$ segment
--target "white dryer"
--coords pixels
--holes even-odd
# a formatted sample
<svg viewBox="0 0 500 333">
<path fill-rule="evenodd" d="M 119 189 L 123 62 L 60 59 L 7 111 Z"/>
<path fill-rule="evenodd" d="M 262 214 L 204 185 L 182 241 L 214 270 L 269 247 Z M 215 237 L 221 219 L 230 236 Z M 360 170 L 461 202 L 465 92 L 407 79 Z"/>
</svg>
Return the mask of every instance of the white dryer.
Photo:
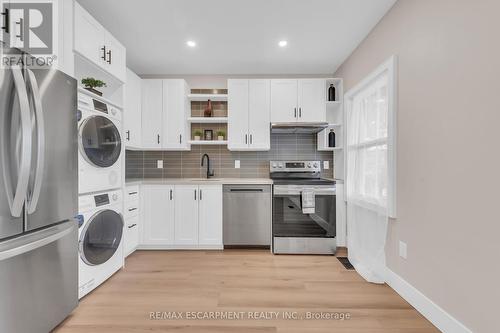
<svg viewBox="0 0 500 333">
<path fill-rule="evenodd" d="M 81 298 L 100 285 L 122 267 L 124 263 L 123 247 L 124 223 L 122 211 L 123 207 L 123 194 L 121 190 L 112 191 L 80 196 L 79 199 L 79 265 L 79 298 Z"/>
<path fill-rule="evenodd" d="M 79 193 L 82 194 L 121 188 L 122 168 L 122 145 L 121 126 L 122 114 L 121 110 L 116 107 L 81 92 L 78 93 L 79 158 L 78 162 L 79 166 Z"/>
</svg>

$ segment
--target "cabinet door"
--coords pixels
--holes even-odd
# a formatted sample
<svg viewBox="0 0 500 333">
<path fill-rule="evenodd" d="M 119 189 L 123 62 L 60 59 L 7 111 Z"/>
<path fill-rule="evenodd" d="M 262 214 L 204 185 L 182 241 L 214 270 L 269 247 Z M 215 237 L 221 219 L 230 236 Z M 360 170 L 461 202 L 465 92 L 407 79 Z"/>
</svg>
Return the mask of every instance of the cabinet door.
<svg viewBox="0 0 500 333">
<path fill-rule="evenodd" d="M 322 122 L 326 121 L 326 87 L 324 79 L 300 79 L 298 82 L 298 104 L 299 110 L 298 117 L 298 121 L 303 122 Z"/>
<path fill-rule="evenodd" d="M 106 57 L 104 69 L 105 67 L 109 73 L 110 73 L 124 83 L 126 79 L 126 50 L 124 46 L 115 38 L 109 32 L 105 31 L 105 35 L 104 44 L 106 47 Z"/>
<path fill-rule="evenodd" d="M 230 79 L 228 82 L 228 149 L 234 151 L 243 150 L 247 150 L 249 141 L 248 132 L 248 123 L 249 117 L 248 113 L 249 109 L 249 80 L 243 79 Z"/>
<path fill-rule="evenodd" d="M 104 40 L 105 30 L 100 23 L 96 20 L 84 9 L 75 1 L 74 17 L 75 23 L 74 28 L 75 26 L 74 36 L 75 34 L 74 45 L 75 51 L 99 66 L 104 66 L 104 59 L 103 61 L 104 54 Z"/>
<path fill-rule="evenodd" d="M 222 194 L 222 186 L 218 185 L 204 185 L 206 186 L 199 186 L 199 245 L 218 245 L 223 246 L 222 238 L 223 217 Z"/>
<path fill-rule="evenodd" d="M 166 185 L 160 185 L 156 186 L 145 186 L 141 193 L 142 200 L 143 232 L 142 242 L 146 245 L 172 245 L 174 242 L 174 220 L 175 216 L 174 212 L 175 208 L 174 203 L 174 187 Z"/>
<path fill-rule="evenodd" d="M 187 120 L 187 105 L 189 105 L 187 101 L 186 84 L 184 80 L 174 79 L 170 79 L 168 80 L 163 80 L 163 136 L 162 147 L 166 149 L 171 149 L 176 150 L 185 148 L 187 144 L 186 132 Z"/>
<path fill-rule="evenodd" d="M 133 217 L 129 217 L 125 218 L 125 236 L 124 251 L 125 257 L 132 253 L 136 249 L 139 244 L 139 216 L 135 216 Z"/>
<path fill-rule="evenodd" d="M 177 245 L 198 245 L 198 200 L 199 202 L 198 186 L 184 185 L 175 186 L 175 193 L 174 197 L 175 207 L 175 238 L 174 243 Z"/>
<path fill-rule="evenodd" d="M 162 136 L 161 137 L 162 129 L 162 93 L 163 95 L 162 86 L 162 80 L 146 79 L 142 81 L 142 144 L 143 148 L 161 148 Z"/>
<path fill-rule="evenodd" d="M 276 79 L 271 81 L 271 122 L 293 122 L 297 120 L 297 80 L 293 79 Z"/>
<path fill-rule="evenodd" d="M 270 80 L 249 80 L 249 144 L 250 150 L 270 150 Z"/>
<path fill-rule="evenodd" d="M 10 4 L 9 0 L 0 0 L 0 12 L 3 14 L 0 18 L 0 26 L 1 24 L 0 33 L 0 42 L 7 42 L 9 35 L 5 30 L 10 31 L 11 26 L 9 25 L 8 29 L 6 26 L 7 23 L 6 18 L 6 13 L 9 12 L 10 8 Z M 4 46 L 0 44 L 0 48 Z"/>
<path fill-rule="evenodd" d="M 133 72 L 129 69 L 127 69 L 127 74 L 125 88 L 125 108 L 124 113 L 125 143 L 127 148 L 141 148 L 141 128 L 142 120 L 141 107 L 142 109 L 141 100 L 141 79 Z"/>
</svg>

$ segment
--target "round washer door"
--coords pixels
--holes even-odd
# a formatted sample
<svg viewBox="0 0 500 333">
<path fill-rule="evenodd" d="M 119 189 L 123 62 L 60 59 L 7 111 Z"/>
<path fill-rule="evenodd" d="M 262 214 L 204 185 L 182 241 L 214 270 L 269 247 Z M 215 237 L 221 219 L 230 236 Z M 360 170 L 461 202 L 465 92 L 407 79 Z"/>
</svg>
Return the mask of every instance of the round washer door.
<svg viewBox="0 0 500 333">
<path fill-rule="evenodd" d="M 80 148 L 85 159 L 90 163 L 98 167 L 111 167 L 118 159 L 121 152 L 121 139 L 119 131 L 111 120 L 102 116 L 92 116 L 83 121 L 80 127 Z"/>
<path fill-rule="evenodd" d="M 80 255 L 83 261 L 89 265 L 99 265 L 104 263 L 112 257 L 118 248 L 122 238 L 124 222 L 121 215 L 111 210 L 103 210 L 92 216 L 81 234 L 80 243 Z"/>
</svg>

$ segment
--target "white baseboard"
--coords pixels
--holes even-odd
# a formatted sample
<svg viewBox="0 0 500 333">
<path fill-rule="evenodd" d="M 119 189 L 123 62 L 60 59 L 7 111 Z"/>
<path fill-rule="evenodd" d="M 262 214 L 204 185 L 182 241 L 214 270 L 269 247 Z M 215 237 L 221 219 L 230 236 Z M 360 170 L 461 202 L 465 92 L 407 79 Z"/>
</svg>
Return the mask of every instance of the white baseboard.
<svg viewBox="0 0 500 333">
<path fill-rule="evenodd" d="M 386 277 L 388 285 L 393 289 L 410 304 L 441 331 L 445 333 L 471 333 L 473 332 L 423 294 L 418 290 L 402 278 L 391 270 L 387 269 L 387 273 Z"/>
<path fill-rule="evenodd" d="M 223 245 L 148 245 L 142 244 L 137 247 L 137 250 L 202 250 L 222 250 L 224 249 Z"/>
</svg>

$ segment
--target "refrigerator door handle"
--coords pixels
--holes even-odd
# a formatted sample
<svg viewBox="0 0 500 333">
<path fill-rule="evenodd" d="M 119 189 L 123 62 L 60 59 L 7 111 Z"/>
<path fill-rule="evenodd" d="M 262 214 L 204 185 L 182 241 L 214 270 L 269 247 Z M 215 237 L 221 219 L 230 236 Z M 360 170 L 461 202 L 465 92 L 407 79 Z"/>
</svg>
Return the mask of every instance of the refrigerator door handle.
<svg viewBox="0 0 500 333">
<path fill-rule="evenodd" d="M 36 210 L 40 195 L 42 184 L 45 160 L 45 130 L 43 112 L 39 88 L 34 73 L 30 70 L 28 70 L 28 80 L 32 94 L 35 112 L 37 136 L 37 155 L 36 170 L 33 188 L 28 203 L 28 214 L 32 214 Z"/>
<path fill-rule="evenodd" d="M 21 217 L 29 183 L 32 150 L 31 124 L 29 102 L 26 87 L 20 67 L 16 65 L 11 67 L 13 75 L 15 88 L 18 96 L 19 101 L 21 125 L 21 142 L 22 155 L 19 162 L 17 183 L 14 190 L 11 180 L 10 175 L 5 173 L 8 169 L 5 164 L 10 163 L 11 156 L 5 156 L 6 152 L 3 148 L 2 153 L 2 162 L 4 165 L 4 177 L 5 181 L 7 198 L 12 217 Z"/>
<path fill-rule="evenodd" d="M 0 247 L 0 261 L 6 260 L 24 253 L 32 251 L 54 242 L 69 234 L 76 225 L 73 223 L 62 223 L 50 228 L 38 232 L 32 233 L 4 242 Z"/>
</svg>

